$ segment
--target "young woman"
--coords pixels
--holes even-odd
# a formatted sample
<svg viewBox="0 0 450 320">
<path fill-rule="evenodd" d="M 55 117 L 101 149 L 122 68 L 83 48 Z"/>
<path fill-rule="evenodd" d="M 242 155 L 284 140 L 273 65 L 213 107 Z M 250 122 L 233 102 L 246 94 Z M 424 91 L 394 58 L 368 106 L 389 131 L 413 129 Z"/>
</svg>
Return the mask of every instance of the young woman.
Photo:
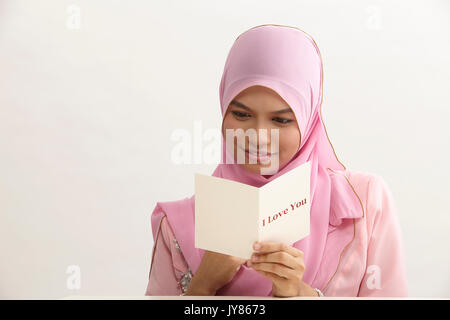
<svg viewBox="0 0 450 320">
<path fill-rule="evenodd" d="M 323 76 L 322 61 L 318 47 L 311 37 L 295 27 L 275 25 L 262 25 L 247 30 L 236 39 L 228 55 L 220 85 L 220 99 L 222 116 L 222 161 L 211 175 L 260 187 L 305 162 L 311 161 L 311 196 L 310 235 L 291 245 L 273 242 L 254 243 L 252 259 L 248 260 L 195 248 L 194 243 L 194 196 L 177 201 L 157 203 L 151 217 L 154 245 L 146 295 L 215 295 L 288 297 L 303 296 L 407 296 L 407 284 L 401 233 L 392 194 L 382 177 L 372 173 L 350 171 L 338 160 L 327 134 L 321 113 Z M 264 138 L 258 137 L 256 144 L 247 139 L 243 145 L 234 137 L 230 147 L 225 143 L 226 129 L 236 130 L 265 129 L 269 134 Z M 245 150 L 245 163 L 229 163 L 230 153 L 233 160 L 239 148 Z M 271 174 L 262 174 L 262 169 L 270 167 L 277 158 L 277 170 Z M 273 129 L 279 134 L 276 142 L 270 134 Z M 259 156 L 257 151 L 268 152 L 266 157 Z M 274 144 L 278 147 L 270 153 Z"/>
</svg>

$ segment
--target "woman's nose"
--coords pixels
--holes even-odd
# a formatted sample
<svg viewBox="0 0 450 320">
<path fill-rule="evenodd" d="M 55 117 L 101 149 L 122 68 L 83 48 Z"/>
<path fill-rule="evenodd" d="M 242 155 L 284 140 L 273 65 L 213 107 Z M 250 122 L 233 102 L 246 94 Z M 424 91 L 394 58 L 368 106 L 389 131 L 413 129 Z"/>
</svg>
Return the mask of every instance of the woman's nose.
<svg viewBox="0 0 450 320">
<path fill-rule="evenodd" d="M 271 130 L 277 130 L 266 126 L 258 126 L 257 128 L 253 128 L 257 131 L 256 132 L 257 141 L 250 141 L 250 146 L 249 144 L 250 149 L 257 150 L 266 151 L 270 152 L 271 136 Z"/>
</svg>

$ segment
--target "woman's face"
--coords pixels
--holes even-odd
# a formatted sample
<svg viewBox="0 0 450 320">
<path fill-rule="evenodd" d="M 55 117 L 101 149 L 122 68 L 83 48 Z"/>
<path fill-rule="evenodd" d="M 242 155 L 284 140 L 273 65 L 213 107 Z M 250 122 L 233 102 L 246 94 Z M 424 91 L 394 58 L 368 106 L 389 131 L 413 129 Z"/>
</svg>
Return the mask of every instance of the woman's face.
<svg viewBox="0 0 450 320">
<path fill-rule="evenodd" d="M 223 136 L 226 137 L 226 129 L 236 130 L 241 128 L 244 132 L 249 129 L 255 129 L 257 139 L 250 139 L 248 135 L 245 135 L 245 139 L 239 139 L 235 136 L 233 140 L 235 162 L 238 154 L 238 148 L 246 150 L 245 155 L 245 163 L 239 162 L 245 169 L 255 173 L 260 173 L 261 168 L 271 167 L 271 165 L 274 161 L 274 157 L 278 157 L 278 166 L 282 167 L 294 156 L 300 146 L 301 140 L 301 134 L 294 113 L 288 104 L 273 90 L 260 85 L 247 88 L 238 94 L 229 105 L 223 120 L 222 131 Z M 278 129 L 279 138 L 278 149 L 272 150 L 272 143 L 275 148 L 277 146 L 271 133 L 271 129 Z M 253 155 L 259 152 L 267 153 L 270 157 L 262 158 Z M 266 137 L 258 134 L 259 129 L 266 129 L 267 134 Z M 251 157 L 252 163 L 248 162 Z"/>
</svg>

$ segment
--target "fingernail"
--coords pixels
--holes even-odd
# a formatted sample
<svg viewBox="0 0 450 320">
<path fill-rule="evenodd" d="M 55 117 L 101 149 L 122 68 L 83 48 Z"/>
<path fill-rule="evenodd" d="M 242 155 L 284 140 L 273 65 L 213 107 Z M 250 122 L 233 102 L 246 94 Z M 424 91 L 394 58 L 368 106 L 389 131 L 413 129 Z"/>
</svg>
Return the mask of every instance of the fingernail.
<svg viewBox="0 0 450 320">
<path fill-rule="evenodd" d="M 258 250 L 262 247 L 261 246 L 257 241 L 254 245 L 254 249 L 257 250 Z"/>
</svg>

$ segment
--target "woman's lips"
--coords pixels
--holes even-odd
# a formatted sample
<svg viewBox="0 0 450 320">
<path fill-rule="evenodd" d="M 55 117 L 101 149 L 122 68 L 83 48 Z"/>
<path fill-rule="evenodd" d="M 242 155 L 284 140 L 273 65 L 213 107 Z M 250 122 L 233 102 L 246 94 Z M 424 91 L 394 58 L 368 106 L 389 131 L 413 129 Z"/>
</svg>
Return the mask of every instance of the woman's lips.
<svg viewBox="0 0 450 320">
<path fill-rule="evenodd" d="M 263 163 L 268 163 L 271 159 L 272 156 L 277 154 L 278 153 L 273 153 L 267 152 L 267 154 L 265 155 L 258 155 L 256 151 L 251 151 L 248 149 L 244 149 L 240 148 L 245 151 L 245 152 L 248 156 L 249 160 L 252 160 L 252 162 Z M 262 154 L 263 154 L 263 152 L 259 152 Z"/>
</svg>

